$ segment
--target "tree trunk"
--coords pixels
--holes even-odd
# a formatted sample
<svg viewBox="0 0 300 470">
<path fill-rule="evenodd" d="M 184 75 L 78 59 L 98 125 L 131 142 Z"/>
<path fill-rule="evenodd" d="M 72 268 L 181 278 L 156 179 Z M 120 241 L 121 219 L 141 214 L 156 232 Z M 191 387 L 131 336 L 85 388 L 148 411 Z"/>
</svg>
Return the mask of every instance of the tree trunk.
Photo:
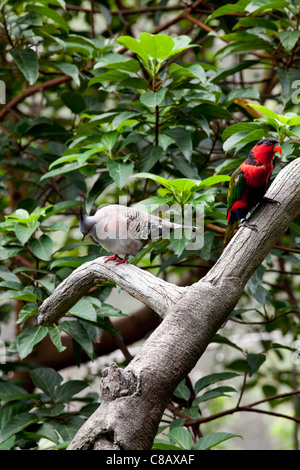
<svg viewBox="0 0 300 470">
<path fill-rule="evenodd" d="M 300 158 L 283 168 L 267 193 L 268 197 L 280 202 L 280 204 L 264 202 L 255 211 L 251 218 L 251 222 L 257 225 L 257 231 L 242 227 L 224 250 L 217 262 L 204 278 L 189 287 L 179 287 L 166 282 L 134 266 L 104 264 L 102 258 L 87 263 L 73 272 L 41 306 L 39 320 L 41 324 L 48 324 L 60 317 L 94 284 L 104 279 L 111 280 L 148 305 L 164 318 L 158 327 L 145 342 L 138 353 L 125 369 L 120 369 L 114 364 L 104 370 L 101 385 L 102 403 L 77 433 L 67 449 L 112 449 L 136 450 L 150 449 L 166 405 L 174 389 L 195 365 L 213 337 L 234 308 L 248 280 L 274 245 L 284 233 L 300 209 Z"/>
</svg>

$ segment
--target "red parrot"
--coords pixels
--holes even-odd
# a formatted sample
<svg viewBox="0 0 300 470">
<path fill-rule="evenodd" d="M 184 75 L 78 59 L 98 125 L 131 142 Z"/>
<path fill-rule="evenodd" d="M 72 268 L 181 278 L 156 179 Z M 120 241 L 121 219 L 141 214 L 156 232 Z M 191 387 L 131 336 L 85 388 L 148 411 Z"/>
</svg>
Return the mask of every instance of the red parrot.
<svg viewBox="0 0 300 470">
<path fill-rule="evenodd" d="M 251 150 L 247 158 L 233 173 L 230 181 L 227 200 L 227 216 L 228 222 L 224 240 L 224 244 L 227 244 L 231 238 L 240 221 L 250 228 L 255 229 L 256 227 L 246 222 L 246 217 L 248 212 L 264 199 L 270 202 L 277 202 L 264 197 L 270 176 L 273 170 L 273 166 L 272 162 L 276 152 L 283 153 L 278 140 L 271 138 L 267 138 L 259 141 Z"/>
</svg>

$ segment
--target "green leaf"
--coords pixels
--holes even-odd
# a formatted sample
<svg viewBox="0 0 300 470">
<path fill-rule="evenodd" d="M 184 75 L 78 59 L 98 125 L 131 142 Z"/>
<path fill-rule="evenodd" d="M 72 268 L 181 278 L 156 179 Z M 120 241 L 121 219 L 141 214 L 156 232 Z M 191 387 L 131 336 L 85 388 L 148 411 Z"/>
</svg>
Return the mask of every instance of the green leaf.
<svg viewBox="0 0 300 470">
<path fill-rule="evenodd" d="M 205 72 L 202 66 L 198 64 L 186 65 L 183 66 L 175 63 L 172 63 L 168 69 L 168 73 L 175 81 L 176 79 L 176 84 L 180 79 L 180 81 L 184 81 L 188 78 L 196 78 L 200 80 L 201 82 L 205 82 L 206 81 L 206 77 Z M 210 98 L 214 97 L 214 95 L 210 96 Z"/>
<path fill-rule="evenodd" d="M 190 398 L 191 394 L 190 390 L 185 383 L 185 381 L 182 381 L 176 388 L 174 392 L 174 394 L 175 396 L 187 401 Z"/>
<path fill-rule="evenodd" d="M 28 241 L 32 234 L 36 231 L 40 224 L 37 220 L 31 225 L 26 225 L 18 223 L 15 224 L 15 233 L 18 239 L 23 246 L 27 241 Z"/>
<path fill-rule="evenodd" d="M 32 381 L 37 388 L 41 390 L 53 401 L 55 401 L 57 394 L 57 390 L 61 383 L 64 378 L 52 368 L 44 367 L 39 367 L 32 370 L 30 374 Z"/>
<path fill-rule="evenodd" d="M 184 156 L 189 162 L 191 161 L 192 153 L 192 139 L 191 132 L 181 127 L 176 127 L 178 128 L 168 129 L 170 130 L 165 130 L 164 133 L 171 137 L 179 148 Z"/>
<path fill-rule="evenodd" d="M 156 438 L 155 439 L 152 448 L 152 449 L 167 450 L 181 450 L 181 448 L 172 444 L 169 442 L 162 439 Z"/>
<path fill-rule="evenodd" d="M 101 143 L 107 146 L 108 150 L 112 150 L 117 140 L 118 136 L 118 132 L 116 131 L 110 131 L 112 132 L 107 132 L 103 135 L 101 139 Z"/>
<path fill-rule="evenodd" d="M 61 331 L 61 327 L 56 325 L 49 327 L 48 328 L 48 332 L 51 339 L 53 343 L 56 347 L 59 352 L 63 352 L 66 348 L 66 347 L 62 345 L 61 339 L 60 337 Z"/>
<path fill-rule="evenodd" d="M 125 47 L 140 56 L 146 64 L 148 64 L 147 63 L 149 59 L 149 55 L 139 41 L 130 36 L 123 36 L 117 39 L 117 43 Z"/>
<path fill-rule="evenodd" d="M 198 187 L 198 190 L 203 189 L 222 182 L 230 181 L 231 177 L 227 175 L 217 175 L 209 177 L 201 181 Z"/>
<path fill-rule="evenodd" d="M 37 429 L 37 430 L 35 433 L 36 436 L 41 437 L 42 437 L 55 443 L 56 444 L 60 443 L 59 442 L 59 437 L 55 430 L 53 429 L 51 425 L 45 422 Z"/>
<path fill-rule="evenodd" d="M 196 382 L 194 387 L 195 393 L 196 394 L 197 394 L 204 388 L 210 385 L 219 381 L 228 380 L 235 377 L 239 376 L 239 374 L 231 372 L 222 372 L 220 373 L 216 373 L 205 376 L 200 379 Z"/>
<path fill-rule="evenodd" d="M 53 242 L 51 238 L 47 235 L 43 235 L 39 238 L 37 239 L 35 238 L 29 241 L 29 247 L 33 254 L 38 258 L 44 261 L 49 261 L 51 258 L 53 246 Z"/>
<path fill-rule="evenodd" d="M 28 292 L 25 290 L 18 291 L 16 290 L 7 290 L 1 295 L 0 299 L 1 301 L 11 299 L 21 300 L 25 301 L 32 302 L 36 301 L 37 298 L 35 294 Z"/>
<path fill-rule="evenodd" d="M 84 424 L 85 420 L 82 418 L 78 416 L 70 416 L 62 421 L 58 420 L 52 420 L 51 424 L 62 438 L 65 442 L 69 442 L 74 436 L 80 427 Z M 60 444 L 64 446 L 64 443 Z"/>
<path fill-rule="evenodd" d="M 170 238 L 174 252 L 175 255 L 179 257 L 183 252 L 185 250 L 186 246 L 190 241 L 190 239 L 186 237 L 182 230 L 175 230 L 177 231 L 172 231 L 170 234 Z"/>
<path fill-rule="evenodd" d="M 113 129 L 118 129 L 119 131 L 125 126 L 131 126 L 135 123 L 138 122 L 136 118 L 138 117 L 138 114 L 134 111 L 126 111 L 124 112 L 118 113 L 118 114 L 113 120 L 111 124 L 112 124 Z"/>
<path fill-rule="evenodd" d="M 152 169 L 152 168 L 160 159 L 163 155 L 163 149 L 159 146 L 155 146 L 149 145 L 143 149 L 142 154 L 140 158 L 138 163 L 138 167 L 139 171 L 143 172 L 147 172 Z"/>
<path fill-rule="evenodd" d="M 33 49 L 28 48 L 21 51 L 16 50 L 12 50 L 10 53 L 15 61 L 19 69 L 29 83 L 29 85 L 33 85 L 37 81 L 39 73 L 38 66 L 38 58 L 37 54 Z"/>
<path fill-rule="evenodd" d="M 64 29 L 67 34 L 69 31 L 69 26 L 68 24 L 60 14 L 56 11 L 50 8 L 41 6 L 39 5 L 31 4 L 27 4 L 26 7 L 26 11 L 29 11 L 37 14 L 44 17 L 48 20 L 50 19 L 52 20 Z"/>
<path fill-rule="evenodd" d="M 14 282 L 19 283 L 20 283 L 20 281 L 17 275 L 12 272 L 7 268 L 3 266 L 0 266 L 0 278 L 5 280 Z"/>
<path fill-rule="evenodd" d="M 228 396 L 230 396 L 226 394 L 229 392 L 236 392 L 236 389 L 232 387 L 228 386 L 223 386 L 221 387 L 217 387 L 214 389 L 210 390 L 195 398 L 193 402 L 194 404 L 195 405 L 218 397 Z"/>
<path fill-rule="evenodd" d="M 290 3 L 287 1 L 281 0 L 283 1 L 274 1 L 268 2 L 264 0 L 253 0 L 252 2 L 248 3 L 248 4 L 244 10 L 250 12 L 248 13 L 257 14 L 274 10 L 282 10 L 286 7 L 290 7 Z"/>
<path fill-rule="evenodd" d="M 211 255 L 211 251 L 214 238 L 214 234 L 212 232 L 206 231 L 204 233 L 204 242 L 203 246 L 200 250 L 199 252 L 199 256 L 205 261 L 207 261 L 210 259 Z"/>
<path fill-rule="evenodd" d="M 204 103 L 197 106 L 192 109 L 192 114 L 197 117 L 199 117 L 203 116 L 209 121 L 216 119 L 220 119 L 231 120 L 233 119 L 232 114 L 225 108 L 216 104 L 210 103 Z"/>
<path fill-rule="evenodd" d="M 117 185 L 120 189 L 123 188 L 127 181 L 127 180 L 132 174 L 134 168 L 134 164 L 132 162 L 128 163 L 124 163 L 117 161 L 113 160 L 109 160 L 107 163 L 107 167 L 109 174 L 114 181 L 115 181 Z"/>
<path fill-rule="evenodd" d="M 248 293 L 256 299 L 259 303 L 264 304 L 269 303 L 271 300 L 271 295 L 269 291 L 262 286 L 262 282 L 263 276 L 265 270 L 261 267 L 256 271 L 255 272 L 248 281 L 247 284 L 247 289 Z"/>
<path fill-rule="evenodd" d="M 91 321 L 96 322 L 97 318 L 97 315 L 95 309 L 91 303 L 86 300 L 82 299 L 81 298 L 69 311 L 69 313 L 74 316 L 80 318 Z"/>
<path fill-rule="evenodd" d="M 174 45 L 170 55 L 171 56 L 180 52 L 188 48 L 198 46 L 195 44 L 190 45 L 191 39 L 191 37 L 186 35 L 182 35 L 172 38 L 174 43 Z M 197 65 L 199 64 L 195 64 L 193 65 Z"/>
<path fill-rule="evenodd" d="M 64 213 L 62 212 L 71 208 L 79 205 L 79 202 L 75 200 L 65 200 L 67 201 L 62 201 L 57 203 L 52 206 L 49 206 L 49 210 L 46 211 L 47 218 L 59 213 Z"/>
<path fill-rule="evenodd" d="M 100 176 L 96 181 L 90 190 L 87 197 L 86 204 L 86 209 L 89 214 L 95 200 L 104 190 L 108 186 L 113 183 L 113 179 L 112 179 L 107 171 L 103 172 L 102 172 Z"/>
<path fill-rule="evenodd" d="M 261 18 L 257 17 L 245 17 L 243 18 L 242 18 L 237 22 L 233 28 L 233 30 L 235 30 L 241 27 L 246 27 L 244 28 L 253 27 L 257 27 L 262 28 L 267 30 L 276 31 L 277 33 L 278 29 L 276 23 L 265 18 L 265 17 Z"/>
<path fill-rule="evenodd" d="M 21 359 L 23 359 L 31 353 L 35 345 L 38 343 L 47 335 L 48 331 L 47 327 L 40 326 L 36 325 L 36 326 L 27 327 L 20 333 L 17 339 L 17 350 Z"/>
<path fill-rule="evenodd" d="M 249 353 L 247 356 L 247 361 L 249 368 L 249 374 L 250 378 L 255 372 L 257 372 L 261 365 L 265 362 L 266 358 L 267 357 L 263 354 L 257 354 Z"/>
<path fill-rule="evenodd" d="M 273 119 L 278 120 L 278 114 L 277 114 L 273 111 L 270 109 L 266 107 L 261 105 L 250 104 L 248 105 L 256 109 L 266 116 Z"/>
<path fill-rule="evenodd" d="M 242 352 L 243 351 L 242 348 L 241 348 L 227 338 L 223 336 L 219 335 L 221 334 L 218 334 L 214 335 L 211 341 L 212 343 L 225 344 L 234 348 Z"/>
<path fill-rule="evenodd" d="M 172 428 L 168 434 L 168 438 L 176 443 L 181 449 L 190 450 L 192 447 L 193 442 L 191 433 L 185 428 L 177 426 Z"/>
<path fill-rule="evenodd" d="M 236 437 L 238 437 L 242 439 L 242 436 L 229 433 L 225 432 L 218 432 L 214 433 L 211 433 L 204 436 L 198 439 L 197 438 L 196 444 L 195 446 L 196 450 L 207 450 L 229 439 Z"/>
<path fill-rule="evenodd" d="M 119 86 L 121 88 L 132 88 L 134 91 L 139 90 L 143 90 L 147 91 L 149 89 L 149 85 L 146 79 L 133 77 L 130 77 L 120 81 Z"/>
<path fill-rule="evenodd" d="M 34 303 L 28 303 L 30 304 L 26 304 L 19 313 L 19 315 L 18 319 L 16 323 L 18 324 L 21 323 L 28 318 L 38 313 L 38 308 L 36 304 Z"/>
<path fill-rule="evenodd" d="M 24 400 L 24 399 L 33 397 L 33 395 L 28 393 L 24 388 L 18 386 L 11 382 L 0 381 L 0 390 L 1 402 L 1 406 L 3 406 L 11 401 L 20 400 Z"/>
<path fill-rule="evenodd" d="M 292 51 L 292 50 L 296 44 L 300 37 L 300 31 L 283 31 L 279 33 L 278 34 L 279 38 L 285 50 L 288 52 Z"/>
<path fill-rule="evenodd" d="M 247 143 L 257 141 L 263 138 L 266 134 L 265 130 L 262 128 L 260 129 L 256 129 L 249 133 L 250 132 L 239 132 L 230 136 L 224 143 L 223 146 L 224 151 L 227 152 L 232 149 L 236 150 L 241 148 L 245 146 Z"/>
<path fill-rule="evenodd" d="M 228 138 L 234 134 L 241 132 L 247 132 L 249 133 L 257 129 L 260 129 L 260 124 L 252 122 L 239 122 L 241 123 L 234 124 L 230 126 L 229 126 L 223 131 L 222 136 L 223 141 L 224 141 Z"/>
<path fill-rule="evenodd" d="M 104 56 L 104 57 L 97 61 L 96 66 L 95 64 L 94 69 L 103 68 L 108 68 L 136 73 L 140 70 L 140 65 L 138 61 L 134 59 L 129 59 L 121 54 L 115 53 L 111 53 Z"/>
<path fill-rule="evenodd" d="M 4 281 L 0 282 L 0 288 L 10 289 L 14 291 L 18 291 L 23 290 L 24 287 L 22 283 L 20 282 L 11 281 L 7 280 L 8 281 Z"/>
<path fill-rule="evenodd" d="M 85 262 L 92 260 L 94 258 L 93 256 L 81 257 L 76 256 L 78 257 L 72 256 L 74 257 L 69 256 L 69 257 L 58 258 L 51 263 L 50 267 L 51 271 L 53 268 L 63 266 L 63 267 L 76 268 L 80 266 Z"/>
<path fill-rule="evenodd" d="M 295 116 L 297 117 L 293 117 L 288 120 L 288 125 L 291 126 L 296 126 L 300 125 L 300 116 Z"/>
<path fill-rule="evenodd" d="M 86 382 L 79 380 L 71 380 L 59 386 L 56 390 L 54 399 L 55 403 L 65 403 L 69 401 L 73 398 L 73 396 L 77 394 L 89 386 Z"/>
<path fill-rule="evenodd" d="M 242 89 L 239 89 L 231 90 L 226 97 L 224 104 L 228 105 L 238 98 L 242 98 L 259 99 L 260 97 L 258 90 L 251 88 L 246 88 Z"/>
<path fill-rule="evenodd" d="M 78 343 L 91 359 L 94 359 L 94 351 L 93 344 L 86 329 L 80 321 L 63 321 L 60 325 L 63 330 L 68 334 Z"/>
<path fill-rule="evenodd" d="M 216 83 L 223 80 L 227 77 L 232 75 L 242 70 L 246 69 L 250 69 L 253 65 L 257 64 L 257 61 L 254 61 L 249 60 L 240 62 L 236 65 L 227 67 L 223 69 L 218 69 L 215 76 L 211 79 L 212 83 Z"/>
<path fill-rule="evenodd" d="M 281 90 L 281 96 L 282 100 L 285 105 L 290 101 L 292 97 L 295 104 L 299 103 L 297 97 L 299 93 L 299 73 L 297 69 L 284 70 L 277 66 L 277 72 L 280 80 Z"/>
<path fill-rule="evenodd" d="M 70 76 L 78 86 L 80 86 L 80 82 L 79 73 L 78 67 L 75 64 L 66 62 L 54 62 L 53 65 L 60 70 L 66 75 Z"/>
<path fill-rule="evenodd" d="M 0 261 L 12 258 L 17 255 L 22 253 L 24 251 L 23 247 L 0 247 Z"/>
<path fill-rule="evenodd" d="M 12 436 L 4 441 L 0 444 L 0 451 L 11 450 L 11 449 L 14 445 L 15 441 L 15 437 L 13 434 Z"/>
<path fill-rule="evenodd" d="M 148 107 L 153 108 L 160 105 L 162 102 L 164 98 L 167 91 L 167 89 L 166 88 L 162 88 L 157 92 L 153 92 L 151 91 L 141 94 L 140 99 L 143 104 Z"/>
<path fill-rule="evenodd" d="M 115 70 L 109 70 L 109 71 L 99 74 L 92 78 L 89 82 L 89 86 L 91 86 L 95 84 L 106 82 L 115 82 L 129 78 L 129 77 L 128 73 L 122 72 Z"/>
<path fill-rule="evenodd" d="M 38 422 L 39 418 L 35 415 L 27 412 L 23 412 L 11 417 L 8 421 L 5 426 L 0 432 L 0 444 L 6 441 L 12 436 L 23 430 L 32 424 Z"/>
<path fill-rule="evenodd" d="M 81 93 L 71 90 L 69 90 L 61 94 L 61 98 L 63 102 L 73 113 L 78 114 L 82 113 L 85 109 L 86 108 L 86 104 L 84 99 Z"/>
<path fill-rule="evenodd" d="M 226 5 L 220 7 L 215 10 L 208 18 L 206 22 L 206 23 L 212 19 L 218 17 L 226 15 L 237 12 L 243 12 L 245 8 L 249 2 L 249 0 L 241 0 L 234 4 L 230 4 L 226 3 Z"/>
<path fill-rule="evenodd" d="M 149 56 L 156 60 L 163 60 L 169 57 L 173 48 L 174 44 L 173 39 L 169 36 L 162 34 L 157 34 L 153 35 L 148 33 L 141 33 L 139 37 L 140 43 L 143 48 Z"/>
</svg>

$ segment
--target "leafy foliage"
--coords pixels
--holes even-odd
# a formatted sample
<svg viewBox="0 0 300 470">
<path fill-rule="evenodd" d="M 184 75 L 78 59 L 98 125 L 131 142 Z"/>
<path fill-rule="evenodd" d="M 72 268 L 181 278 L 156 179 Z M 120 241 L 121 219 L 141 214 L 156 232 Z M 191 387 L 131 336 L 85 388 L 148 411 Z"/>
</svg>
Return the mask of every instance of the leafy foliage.
<svg viewBox="0 0 300 470">
<path fill-rule="evenodd" d="M 0 79 L 5 83 L 7 104 L 0 109 L 1 131 L 0 207 L 1 211 L 0 272 L 0 319 L 5 331 L 7 321 L 17 325 L 14 341 L 7 341 L 0 385 L 1 408 L 0 413 L 1 449 L 40 448 L 46 438 L 51 448 L 63 448 L 98 404 L 95 395 L 75 396 L 87 388 L 86 381 L 72 380 L 62 383 L 62 376 L 42 360 L 37 365 L 34 356 L 49 339 L 60 354 L 67 349 L 61 338 L 70 338 L 74 348 L 72 364 L 81 364 L 83 354 L 89 361 L 97 358 L 96 346 L 105 331 L 119 342 L 123 339 L 109 317 L 123 318 L 124 313 L 107 302 L 115 286 L 104 284 L 79 301 L 59 324 L 48 327 L 37 325 L 35 319 L 40 305 L 63 279 L 84 262 L 106 253 L 90 240 L 80 242 L 78 219 L 80 204 L 84 200 L 88 214 L 104 203 L 118 203 L 120 198 L 128 204 L 150 210 L 156 207 L 188 204 L 194 214 L 200 207 L 204 217 L 204 246 L 199 250 L 187 250 L 188 239 L 158 241 L 139 255 L 134 262 L 158 275 L 192 281 L 204 275 L 217 260 L 222 248 L 222 237 L 226 224 L 226 193 L 230 175 L 246 156 L 256 141 L 271 135 L 280 140 L 284 152 L 273 173 L 300 155 L 299 80 L 299 4 L 293 0 L 276 2 L 241 0 L 235 3 L 203 2 L 186 14 L 185 6 L 145 1 L 135 10 L 124 1 L 124 12 L 117 11 L 114 2 L 95 3 L 93 12 L 87 12 L 84 2 L 13 2 L 1 1 L 1 58 Z M 224 357 L 221 370 L 215 365 L 209 375 L 179 384 L 171 401 L 173 412 L 153 448 L 208 450 L 237 435 L 218 431 L 219 420 L 209 427 L 220 407 L 226 416 L 223 403 L 236 399 L 234 412 L 239 413 L 244 392 L 255 390 L 267 401 L 265 411 L 282 406 L 281 393 L 288 404 L 297 382 L 297 337 L 299 333 L 299 220 L 295 220 L 283 238 L 249 281 L 239 304 L 222 332 L 214 337 L 212 343 Z M 252 333 L 258 338 L 255 344 L 246 347 L 235 337 Z M 147 31 L 141 31 L 139 21 L 147 17 Z M 294 402 L 296 420 L 300 409 L 296 398 Z M 76 411 L 70 411 L 69 403 L 77 402 Z M 204 419 L 203 409 L 210 412 L 210 419 Z M 230 385 L 232 379 L 240 381 L 236 388 Z M 32 384 L 28 392 L 26 380 Z M 24 373 L 27 380 L 18 379 Z"/>
</svg>

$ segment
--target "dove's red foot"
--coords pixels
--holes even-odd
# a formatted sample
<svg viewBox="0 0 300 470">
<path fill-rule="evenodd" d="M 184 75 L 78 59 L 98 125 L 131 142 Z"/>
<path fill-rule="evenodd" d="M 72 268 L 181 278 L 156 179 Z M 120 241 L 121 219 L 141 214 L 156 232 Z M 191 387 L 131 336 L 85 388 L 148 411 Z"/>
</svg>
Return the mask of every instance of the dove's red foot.
<svg viewBox="0 0 300 470">
<path fill-rule="evenodd" d="M 128 258 L 128 256 L 124 256 L 126 257 L 123 259 L 120 258 L 116 263 L 117 265 L 121 264 L 125 264 L 129 263 Z"/>
<path fill-rule="evenodd" d="M 127 257 L 126 255 L 124 259 L 119 257 L 120 256 L 116 254 L 112 256 L 106 256 L 105 259 L 105 263 L 109 261 L 116 261 L 116 265 L 127 263 L 128 263 L 128 255 Z"/>
<path fill-rule="evenodd" d="M 121 258 L 116 254 L 112 256 L 106 256 L 105 259 L 105 263 L 109 261 L 113 261 L 117 260 L 121 261 L 123 259 Z"/>
</svg>

